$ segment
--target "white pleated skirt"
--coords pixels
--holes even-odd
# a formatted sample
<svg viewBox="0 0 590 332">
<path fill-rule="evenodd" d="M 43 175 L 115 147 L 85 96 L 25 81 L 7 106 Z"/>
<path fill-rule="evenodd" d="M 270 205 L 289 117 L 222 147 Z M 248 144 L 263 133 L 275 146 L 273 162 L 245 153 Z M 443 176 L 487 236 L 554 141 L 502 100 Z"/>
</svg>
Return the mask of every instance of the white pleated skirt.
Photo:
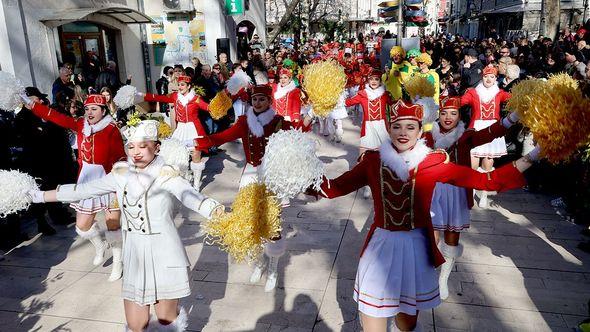
<svg viewBox="0 0 590 332">
<path fill-rule="evenodd" d="M 366 149 L 375 150 L 379 148 L 383 143 L 389 139 L 389 134 L 386 128 L 385 120 L 379 120 L 375 121 L 365 121 L 365 135 L 360 138 L 360 147 Z"/>
<path fill-rule="evenodd" d="M 71 203 L 70 206 L 77 212 L 84 214 L 94 214 L 101 211 L 115 211 L 119 210 L 115 194 L 111 193 L 95 198 L 86 199 L 75 203 Z M 77 184 L 82 184 L 105 177 L 106 173 L 102 165 L 83 162 L 78 178 Z"/>
<path fill-rule="evenodd" d="M 354 298 L 358 305 L 359 311 L 371 317 L 392 317 L 401 312 L 414 316 L 418 310 L 425 310 L 433 308 L 440 304 L 437 272 L 429 260 L 430 245 L 423 229 L 393 232 L 378 227 L 372 237 L 360 260 L 355 283 Z"/>
<path fill-rule="evenodd" d="M 184 249 L 176 243 L 180 239 L 171 239 L 169 234 L 165 235 L 164 233 L 147 235 L 131 232 L 124 232 L 125 236 L 123 248 L 123 276 L 122 295 L 124 299 L 143 305 L 149 305 L 164 299 L 179 299 L 190 295 L 190 289 L 188 273 L 188 262 Z"/>
<path fill-rule="evenodd" d="M 348 117 L 348 113 L 346 107 L 337 107 L 330 113 L 329 118 L 335 120 L 340 120 Z"/>
<path fill-rule="evenodd" d="M 460 232 L 470 227 L 470 212 L 468 206 L 466 189 L 448 184 L 442 183 L 436 183 L 431 205 L 431 217 L 434 230 L 441 231 L 447 231 Z"/>
<path fill-rule="evenodd" d="M 504 137 L 499 137 L 490 142 L 476 147 L 471 150 L 471 155 L 475 157 L 484 158 L 482 157 L 493 158 L 497 158 L 503 156 L 507 154 L 506 142 Z M 474 129 L 479 131 L 480 130 L 487 128 L 498 121 L 496 120 L 474 120 Z"/>
<path fill-rule="evenodd" d="M 195 138 L 200 138 L 203 136 L 198 135 L 195 125 L 191 122 L 177 122 L 176 127 L 172 135 L 172 138 L 176 139 L 185 144 L 189 149 L 194 149 L 195 143 Z"/>
</svg>

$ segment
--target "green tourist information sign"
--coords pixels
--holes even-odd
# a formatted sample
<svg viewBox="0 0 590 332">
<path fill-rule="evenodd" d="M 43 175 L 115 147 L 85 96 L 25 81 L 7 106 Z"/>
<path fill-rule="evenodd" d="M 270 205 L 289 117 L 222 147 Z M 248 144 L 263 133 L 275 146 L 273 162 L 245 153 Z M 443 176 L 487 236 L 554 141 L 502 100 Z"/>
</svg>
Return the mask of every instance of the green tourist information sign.
<svg viewBox="0 0 590 332">
<path fill-rule="evenodd" d="M 244 0 L 225 0 L 225 8 L 227 15 L 240 15 L 244 13 Z"/>
</svg>

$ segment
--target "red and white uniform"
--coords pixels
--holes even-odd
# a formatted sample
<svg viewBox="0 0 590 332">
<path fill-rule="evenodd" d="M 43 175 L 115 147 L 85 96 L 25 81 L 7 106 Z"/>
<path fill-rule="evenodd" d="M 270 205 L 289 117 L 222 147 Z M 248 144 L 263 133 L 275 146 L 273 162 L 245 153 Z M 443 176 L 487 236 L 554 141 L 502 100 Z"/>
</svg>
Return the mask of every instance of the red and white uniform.
<svg viewBox="0 0 590 332">
<path fill-rule="evenodd" d="M 414 316 L 417 310 L 427 310 L 440 304 L 436 267 L 443 263 L 444 259 L 435 244 L 432 225 L 429 211 L 436 182 L 440 182 L 479 189 L 500 191 L 522 186 L 524 182 L 522 175 L 511 163 L 488 174 L 480 173 L 469 168 L 449 163 L 447 154 L 441 151 L 432 152 L 424 145 L 415 147 L 410 154 L 401 158 L 389 142 L 385 142 L 379 153 L 375 152 L 367 152 L 359 163 L 350 171 L 333 180 L 325 180 L 321 187 L 323 196 L 330 198 L 342 196 L 366 186 L 370 186 L 374 203 L 375 216 L 364 245 L 355 282 L 354 297 L 358 304 L 361 312 L 374 317 L 392 317 L 400 311 Z M 397 172 L 405 167 L 407 179 L 403 180 Z M 404 161 L 409 162 L 408 167 Z"/>
<path fill-rule="evenodd" d="M 282 116 L 286 120 L 296 123 L 301 121 L 301 93 L 300 89 L 296 87 L 295 83 L 291 79 L 290 83 L 285 86 L 281 86 L 280 84 L 272 84 L 273 96 L 274 97 L 272 106 L 278 115 Z"/>
<path fill-rule="evenodd" d="M 500 121 L 497 122 L 483 130 L 477 131 L 470 129 L 465 130 L 464 122 L 460 122 L 453 130 L 447 132 L 443 132 L 438 122 L 434 122 L 432 130 L 424 134 L 427 146 L 438 149 L 444 149 L 448 154 L 451 162 L 457 164 L 469 167 L 471 163 L 471 149 L 491 141 L 506 134 L 507 130 Z M 461 188 L 450 184 L 442 183 L 437 183 L 434 193 L 430 210 L 434 230 L 441 231 L 450 231 L 459 232 L 470 227 L 470 209 L 474 206 L 473 190 L 469 188 Z"/>
<path fill-rule="evenodd" d="M 169 95 L 158 95 L 149 93 L 145 95 L 144 100 L 150 102 L 156 102 L 173 103 L 175 112 L 176 128 L 171 137 L 184 143 L 190 148 L 194 148 L 195 143 L 194 140 L 206 135 L 205 130 L 199 119 L 199 112 L 203 111 L 208 112 L 208 104 L 192 90 L 185 95 L 175 92 Z"/>
<path fill-rule="evenodd" d="M 375 89 L 373 89 L 367 84 L 364 89 L 359 91 L 355 96 L 346 100 L 345 104 L 347 107 L 360 104 L 363 110 L 363 120 L 361 130 L 360 148 L 372 150 L 378 149 L 383 142 L 389 138 L 389 135 L 386 124 L 387 118 L 387 107 L 393 104 L 393 100 L 389 94 L 382 85 Z"/>
<path fill-rule="evenodd" d="M 268 137 L 280 130 L 288 130 L 294 127 L 292 123 L 280 116 L 271 108 L 266 111 L 256 115 L 251 107 L 247 110 L 245 115 L 239 117 L 235 124 L 226 130 L 197 140 L 200 149 L 207 149 L 214 146 L 218 146 L 235 140 L 241 138 L 247 164 L 244 169 L 240 181 L 240 188 L 254 182 L 258 181 L 257 167 L 261 164 L 264 155 Z"/>
<path fill-rule="evenodd" d="M 354 168 L 333 180 L 324 179 L 320 193 L 323 197 L 333 198 L 346 195 L 365 186 L 370 186 L 374 203 L 374 219 L 366 239 L 360 258 L 353 295 L 362 313 L 374 317 L 391 317 L 400 312 L 415 316 L 417 311 L 430 309 L 440 304 L 437 273 L 435 268 L 443 263 L 444 259 L 435 242 L 430 214 L 430 207 L 435 186 L 439 182 L 478 189 L 502 191 L 523 186 L 524 177 L 513 164 L 503 166 L 490 173 L 484 174 L 449 162 L 449 156 L 442 150 L 433 151 L 425 145 L 422 139 L 411 149 L 400 154 L 390 141 L 383 142 L 379 150 L 366 152 Z M 410 119 L 421 121 L 423 110 L 416 104 L 395 112 L 395 120 Z"/>
<path fill-rule="evenodd" d="M 491 87 L 487 89 L 481 82 L 474 88 L 469 88 L 461 98 L 461 105 L 470 105 L 472 112 L 469 128 L 477 130 L 481 130 L 490 126 L 500 119 L 501 104 L 506 102 L 510 98 L 511 94 L 502 90 L 495 84 Z M 470 153 L 476 157 L 485 157 L 496 158 L 507 154 L 505 139 L 501 137 L 493 140 L 493 141 L 474 148 Z"/>
<path fill-rule="evenodd" d="M 39 103 L 35 103 L 32 109 L 33 113 L 45 120 L 50 121 L 62 127 L 76 132 L 78 151 L 78 157 L 79 171 L 77 184 L 86 183 L 101 178 L 110 172 L 114 163 L 126 159 L 123 141 L 119 130 L 110 115 L 107 115 L 96 124 L 90 125 L 86 119 L 82 118 L 77 119 L 67 116 Z M 116 198 L 114 194 L 108 194 L 97 198 L 87 199 L 70 205 L 79 213 L 92 214 L 102 210 L 118 210 L 115 204 Z M 90 95 L 87 99 L 96 98 L 95 95 Z"/>
</svg>

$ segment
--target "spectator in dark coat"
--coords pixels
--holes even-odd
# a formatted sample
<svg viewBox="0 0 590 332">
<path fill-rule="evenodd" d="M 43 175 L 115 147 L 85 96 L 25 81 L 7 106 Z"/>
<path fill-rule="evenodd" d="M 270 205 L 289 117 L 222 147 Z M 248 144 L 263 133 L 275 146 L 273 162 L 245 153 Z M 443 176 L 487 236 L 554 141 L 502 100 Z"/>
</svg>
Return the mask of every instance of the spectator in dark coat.
<svg viewBox="0 0 590 332">
<path fill-rule="evenodd" d="M 17 164 L 17 168 L 39 179 L 40 190 L 49 190 L 56 187 L 60 184 L 74 182 L 76 177 L 73 155 L 66 130 L 50 122 L 44 121 L 32 114 L 30 110 L 22 108 L 17 114 L 15 120 L 16 133 L 19 135 L 18 140 L 22 145 L 22 153 Z M 49 224 L 45 216 L 46 212 L 54 223 L 67 224 L 74 222 L 73 217 L 62 203 L 49 203 L 31 206 L 28 212 L 36 221 L 40 232 L 47 235 L 55 234 L 55 231 Z M 26 95 L 48 105 L 47 95 L 41 93 L 36 87 L 26 87 Z"/>
<path fill-rule="evenodd" d="M 107 87 L 116 94 L 116 92 L 123 84 L 119 79 L 117 72 L 116 62 L 112 61 L 108 61 L 107 66 L 103 71 L 99 73 L 98 77 L 96 78 L 95 87 L 95 91 L 100 91 L 103 87 Z M 129 75 L 125 84 L 131 84 L 131 76 Z"/>
<path fill-rule="evenodd" d="M 171 78 L 173 74 L 173 67 L 169 66 L 165 66 L 163 70 L 162 76 L 156 81 L 156 88 L 157 94 L 161 95 L 165 95 L 169 94 L 168 87 Z M 159 103 L 160 111 L 162 113 L 169 114 L 169 105 L 166 103 Z"/>
<path fill-rule="evenodd" d="M 67 66 L 62 66 L 59 70 L 59 76 L 54 82 L 52 86 L 52 103 L 56 103 L 56 98 L 59 92 L 68 95 L 71 99 L 74 95 L 74 86 L 75 88 L 74 82 L 71 81 L 71 71 Z"/>
<path fill-rule="evenodd" d="M 461 84 L 461 93 L 462 93 L 469 88 L 475 88 L 482 78 L 482 74 L 484 66 L 478 59 L 478 52 L 474 49 L 468 49 L 465 53 L 464 59 L 464 63 L 462 72 L 461 77 L 462 77 Z"/>
</svg>

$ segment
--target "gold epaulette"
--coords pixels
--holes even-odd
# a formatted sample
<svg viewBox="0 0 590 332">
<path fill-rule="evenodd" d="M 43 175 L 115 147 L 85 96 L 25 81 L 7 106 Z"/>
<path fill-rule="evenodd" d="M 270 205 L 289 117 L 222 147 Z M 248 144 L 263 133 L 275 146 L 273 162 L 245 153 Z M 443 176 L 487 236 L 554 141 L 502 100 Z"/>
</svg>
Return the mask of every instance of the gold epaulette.
<svg viewBox="0 0 590 332">
<path fill-rule="evenodd" d="M 180 175 L 180 171 L 176 168 L 170 165 L 164 165 L 161 169 L 159 175 L 159 176 L 166 177 L 175 177 Z"/>
</svg>

